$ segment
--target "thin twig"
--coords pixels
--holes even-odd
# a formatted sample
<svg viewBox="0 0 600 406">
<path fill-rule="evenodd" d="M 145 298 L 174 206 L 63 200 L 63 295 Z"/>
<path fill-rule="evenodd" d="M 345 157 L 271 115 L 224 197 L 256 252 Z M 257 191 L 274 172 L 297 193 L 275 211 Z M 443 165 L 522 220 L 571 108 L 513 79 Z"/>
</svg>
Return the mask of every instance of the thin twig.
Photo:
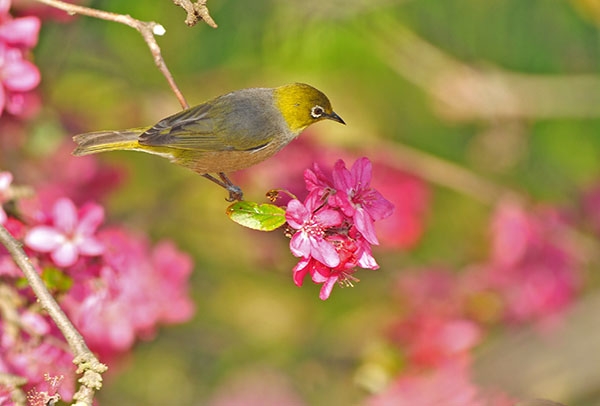
<svg viewBox="0 0 600 406">
<path fill-rule="evenodd" d="M 101 389 L 102 383 L 102 374 L 107 368 L 104 364 L 100 363 L 87 346 L 82 336 L 73 325 L 48 290 L 41 278 L 23 250 L 21 244 L 0 224 L 0 241 L 10 254 L 17 265 L 23 272 L 29 284 L 36 296 L 42 308 L 47 311 L 50 316 L 62 333 L 75 357 L 73 362 L 78 366 L 77 372 L 85 375 L 78 380 L 82 385 L 73 398 L 85 405 L 92 405 L 95 390 Z"/>
<path fill-rule="evenodd" d="M 217 28 L 217 25 L 210 15 L 207 7 L 206 6 L 207 0 L 197 0 L 195 4 L 190 0 L 172 0 L 175 5 L 181 7 L 186 11 L 187 15 L 185 22 L 190 27 L 195 25 L 198 21 L 202 20 L 208 25 L 213 28 Z"/>
<path fill-rule="evenodd" d="M 93 9 L 77 5 L 71 4 L 58 0 L 36 0 L 39 2 L 64 11 L 71 15 L 75 14 L 79 14 L 100 19 L 121 23 L 136 29 L 142 36 L 149 48 L 155 63 L 160 71 L 165 77 L 183 109 L 187 109 L 189 106 L 182 93 L 177 86 L 163 59 L 160 48 L 155 38 L 155 35 L 164 35 L 165 31 L 163 26 L 155 22 L 146 22 L 138 20 L 128 15 L 123 15 L 105 11 Z"/>
</svg>

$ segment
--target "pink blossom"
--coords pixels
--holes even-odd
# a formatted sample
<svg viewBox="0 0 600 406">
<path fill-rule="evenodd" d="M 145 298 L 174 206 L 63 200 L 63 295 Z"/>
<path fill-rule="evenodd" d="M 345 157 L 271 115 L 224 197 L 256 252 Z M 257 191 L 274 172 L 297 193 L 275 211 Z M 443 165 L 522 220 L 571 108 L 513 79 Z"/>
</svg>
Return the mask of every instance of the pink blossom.
<svg viewBox="0 0 600 406">
<path fill-rule="evenodd" d="M 480 387 L 474 384 L 471 377 L 469 361 L 461 360 L 451 360 L 434 369 L 414 369 L 398 376 L 386 389 L 367 400 L 366 406 L 514 406 L 519 403 L 515 399 L 500 391 Z"/>
<path fill-rule="evenodd" d="M 482 277 L 486 278 L 489 288 L 499 293 L 504 300 L 508 319 L 519 322 L 530 320 L 539 320 L 559 314 L 571 304 L 580 288 L 581 276 L 576 251 L 564 240 L 565 226 L 554 211 L 539 209 L 529 212 L 513 202 L 502 202 L 494 215 L 492 222 L 492 253 L 490 262 L 482 266 Z"/>
<path fill-rule="evenodd" d="M 370 187 L 372 172 L 372 163 L 366 158 L 359 158 L 353 165 L 350 171 L 346 169 L 345 164 L 342 160 L 338 160 L 334 167 L 333 174 L 333 182 L 337 193 L 331 196 L 335 203 L 330 203 L 334 206 L 340 207 L 344 214 L 353 218 L 353 223 L 369 243 L 374 244 L 379 244 L 378 240 L 375 234 L 373 222 L 391 216 L 395 207 L 376 190 Z"/>
<path fill-rule="evenodd" d="M 304 172 L 305 185 L 309 192 L 304 204 L 295 198 L 287 204 L 286 218 L 290 228 L 297 230 L 292 237 L 290 247 L 293 254 L 302 258 L 294 268 L 294 281 L 299 287 L 309 273 L 313 282 L 323 284 L 319 297 L 323 300 L 328 298 L 335 283 L 349 285 L 358 280 L 352 276 L 357 266 L 366 269 L 377 269 L 378 265 L 371 253 L 371 244 L 378 242 L 373 227 L 373 222 L 390 215 L 394 207 L 375 190 L 370 187 L 371 165 L 367 157 L 356 161 L 352 168 L 353 172 L 347 171 L 342 160 L 337 161 L 333 181 L 324 173 L 316 163 Z"/>
<path fill-rule="evenodd" d="M 0 115 L 5 109 L 12 114 L 19 114 L 24 110 L 22 94 L 35 88 L 40 83 L 40 73 L 37 67 L 32 63 L 24 59 L 21 49 L 12 48 L 0 41 Z"/>
<path fill-rule="evenodd" d="M 417 269 L 413 271 L 403 271 L 399 276 L 397 284 L 397 294 L 401 297 L 402 305 L 408 312 L 415 313 L 426 313 L 448 318 L 455 318 L 463 316 L 465 304 L 465 293 L 462 283 L 462 275 L 450 271 L 443 268 L 433 268 L 429 269 Z"/>
<path fill-rule="evenodd" d="M 13 179 L 12 173 L 8 172 L 0 172 L 0 224 L 4 224 L 7 220 L 7 216 L 3 208 L 2 209 L 2 204 L 9 199 L 9 189 Z"/>
<path fill-rule="evenodd" d="M 469 351 L 481 341 L 482 335 L 482 330 L 475 322 L 461 318 L 451 318 L 429 313 L 421 312 L 412 314 L 408 317 L 397 323 L 393 329 L 392 337 L 406 353 L 411 365 L 430 366 L 438 366 L 454 358 L 469 358 Z"/>
<path fill-rule="evenodd" d="M 73 358 L 72 354 L 66 350 L 66 345 L 57 333 L 51 335 L 29 339 L 23 338 L 21 344 L 3 348 L 0 357 L 0 371 L 9 373 L 25 377 L 28 381 L 25 389 L 31 389 L 43 383 L 45 374 L 49 373 L 69 377 L 57 390 L 63 400 L 69 401 L 74 393 L 75 382 L 73 378 L 75 374 L 75 368 L 72 362 Z M 2 364 L 4 361 L 6 370 L 2 371 Z"/>
<path fill-rule="evenodd" d="M 98 237 L 106 247 L 102 257 L 103 263 L 86 272 L 92 277 L 74 285 L 60 303 L 86 339 L 91 349 L 100 354 L 103 360 L 109 364 L 118 360 L 121 355 L 132 347 L 136 339 L 148 339 L 154 335 L 158 324 L 178 323 L 187 320 L 192 316 L 194 308 L 187 291 L 192 265 L 190 258 L 177 250 L 173 244 L 168 242 L 159 243 L 152 251 L 146 240 L 132 235 L 120 229 L 113 228 L 99 232 Z"/>
<path fill-rule="evenodd" d="M 44 376 L 44 382 L 41 383 L 27 393 L 28 406 L 45 406 L 54 404 L 61 399 L 61 398 L 58 392 L 64 378 L 64 375 L 56 376 L 50 376 L 47 372 Z"/>
<path fill-rule="evenodd" d="M 41 25 L 39 18 L 32 16 L 28 16 L 26 17 L 8 19 L 1 23 L 0 24 L 0 41 L 13 47 L 32 48 L 36 46 Z"/>
<path fill-rule="evenodd" d="M 326 208 L 321 208 L 322 203 L 316 194 L 310 194 L 304 205 L 296 199 L 289 202 L 287 207 L 286 216 L 289 225 L 294 229 L 298 230 L 291 239 L 290 246 L 291 251 L 295 256 L 307 259 L 314 258 L 318 261 L 328 266 L 333 267 L 337 266 L 340 262 L 339 256 L 332 244 L 325 240 L 325 229 L 331 227 L 339 226 L 342 222 L 342 217 L 338 211 Z"/>
<path fill-rule="evenodd" d="M 52 212 L 52 224 L 35 226 L 25 235 L 25 242 L 28 247 L 43 253 L 49 253 L 54 263 L 61 267 L 68 267 L 74 265 L 80 255 L 89 256 L 96 256 L 102 254 L 104 248 L 94 235 L 98 227 L 104 221 L 104 211 L 102 207 L 92 203 L 85 205 L 78 210 L 70 199 L 62 198 L 55 203 Z"/>
<path fill-rule="evenodd" d="M 27 183 L 36 189 L 36 198 L 21 202 L 21 207 L 31 212 L 44 211 L 60 198 L 67 196 L 77 205 L 81 205 L 89 201 L 95 201 L 100 202 L 119 185 L 126 175 L 122 168 L 110 166 L 93 156 L 75 157 L 71 156 L 72 146 L 71 142 L 65 142 L 50 156 L 42 162 L 36 162 L 35 171 L 31 171 Z M 51 179 L 44 174 L 52 172 Z"/>
<path fill-rule="evenodd" d="M 419 373 L 401 374 L 385 391 L 373 397 L 366 403 L 370 406 L 448 406 L 483 406 L 487 404 L 480 396 L 479 390 L 471 381 L 467 364 L 463 362 L 450 362 L 436 369 Z"/>
<path fill-rule="evenodd" d="M 305 277 L 310 273 L 312 281 L 318 284 L 323 284 L 319 296 L 321 300 L 325 300 L 329 298 L 334 285 L 337 283 L 343 286 L 352 286 L 352 282 L 359 281 L 352 275 L 356 272 L 355 268 L 359 266 L 365 269 L 378 269 L 378 265 L 372 256 L 370 246 L 362 236 L 353 226 L 349 231 L 347 235 L 339 234 L 331 235 L 326 238 L 335 248 L 341 261 L 336 267 L 330 267 L 312 258 L 304 258 L 293 268 L 294 276 L 294 281 L 297 286 L 302 286 Z"/>
<path fill-rule="evenodd" d="M 0 6 L 0 116 L 5 110 L 14 115 L 21 115 L 28 110 L 25 94 L 35 88 L 40 83 L 40 72 L 34 64 L 24 58 L 25 51 L 37 44 L 41 21 L 36 17 L 31 16 L 18 18 L 13 18 L 7 13 L 11 3 L 5 0 Z"/>
</svg>

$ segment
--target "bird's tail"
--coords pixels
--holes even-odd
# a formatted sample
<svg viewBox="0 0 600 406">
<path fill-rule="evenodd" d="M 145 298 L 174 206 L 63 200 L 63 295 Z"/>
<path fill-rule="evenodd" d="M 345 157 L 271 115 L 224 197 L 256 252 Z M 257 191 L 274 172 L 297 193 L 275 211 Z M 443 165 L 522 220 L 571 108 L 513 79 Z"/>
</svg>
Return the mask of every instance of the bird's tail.
<svg viewBox="0 0 600 406">
<path fill-rule="evenodd" d="M 113 131 L 100 131 L 81 134 L 74 136 L 73 141 L 78 145 L 72 154 L 76 156 L 80 156 L 102 152 L 118 150 L 134 150 L 139 149 L 138 138 L 147 128 L 133 128 L 133 129 Z"/>
</svg>

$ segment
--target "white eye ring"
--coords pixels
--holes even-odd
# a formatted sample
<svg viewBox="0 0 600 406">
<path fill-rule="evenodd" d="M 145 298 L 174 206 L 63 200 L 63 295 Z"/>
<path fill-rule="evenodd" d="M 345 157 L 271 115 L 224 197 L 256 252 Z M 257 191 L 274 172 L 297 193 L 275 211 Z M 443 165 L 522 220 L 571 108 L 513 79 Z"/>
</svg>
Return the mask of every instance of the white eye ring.
<svg viewBox="0 0 600 406">
<path fill-rule="evenodd" d="M 316 118 L 320 118 L 325 112 L 325 111 L 321 106 L 317 105 L 315 105 L 311 110 L 311 116 L 316 119 Z"/>
</svg>

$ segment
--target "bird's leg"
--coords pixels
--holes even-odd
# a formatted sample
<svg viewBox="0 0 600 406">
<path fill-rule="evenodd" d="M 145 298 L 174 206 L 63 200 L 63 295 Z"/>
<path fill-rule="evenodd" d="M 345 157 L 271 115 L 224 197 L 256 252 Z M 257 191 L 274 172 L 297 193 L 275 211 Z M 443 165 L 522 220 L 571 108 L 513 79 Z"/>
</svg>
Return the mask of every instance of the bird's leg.
<svg viewBox="0 0 600 406">
<path fill-rule="evenodd" d="M 230 202 L 243 200 L 243 194 L 242 189 L 238 186 L 232 183 L 230 179 L 226 175 L 224 172 L 218 173 L 220 180 L 210 174 L 206 173 L 201 175 L 204 177 L 224 188 L 229 191 L 229 196 L 226 200 Z"/>
</svg>

